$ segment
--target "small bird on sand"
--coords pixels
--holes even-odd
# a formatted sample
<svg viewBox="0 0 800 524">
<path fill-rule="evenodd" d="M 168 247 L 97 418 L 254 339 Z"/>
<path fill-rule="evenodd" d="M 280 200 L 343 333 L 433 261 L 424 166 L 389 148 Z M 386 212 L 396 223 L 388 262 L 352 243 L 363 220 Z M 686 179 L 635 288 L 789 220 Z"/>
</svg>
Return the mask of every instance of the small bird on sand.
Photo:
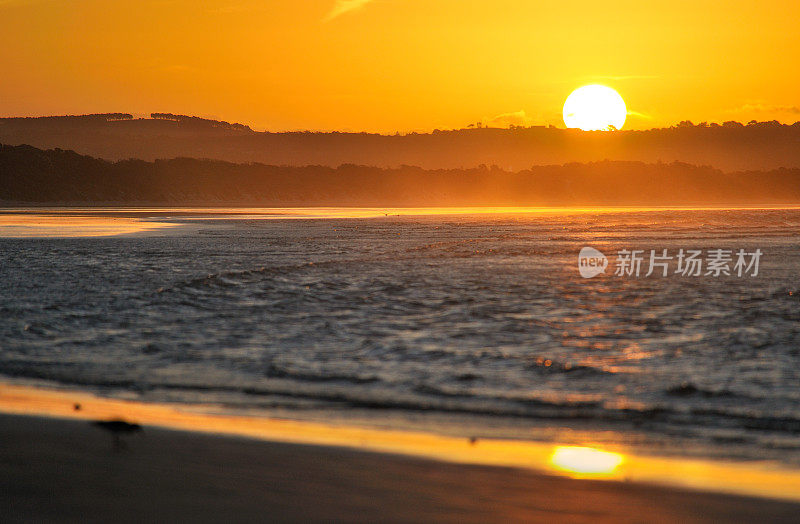
<svg viewBox="0 0 800 524">
<path fill-rule="evenodd" d="M 114 448 L 117 450 L 124 448 L 124 443 L 122 440 L 122 435 L 132 434 L 143 431 L 141 426 L 139 424 L 129 423 L 121 419 L 112 419 L 114 420 L 94 421 L 92 424 L 109 432 L 113 436 L 114 442 Z"/>
</svg>

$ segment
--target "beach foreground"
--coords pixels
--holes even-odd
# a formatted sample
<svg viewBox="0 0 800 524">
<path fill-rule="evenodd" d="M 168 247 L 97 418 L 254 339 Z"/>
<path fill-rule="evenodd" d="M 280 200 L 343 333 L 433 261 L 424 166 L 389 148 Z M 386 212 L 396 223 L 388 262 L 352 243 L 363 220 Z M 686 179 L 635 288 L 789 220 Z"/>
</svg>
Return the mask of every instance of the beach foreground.
<svg viewBox="0 0 800 524">
<path fill-rule="evenodd" d="M 578 214 L 397 217 L 261 220 L 259 213 L 187 219 L 168 211 L 126 217 L 105 209 L 87 222 L 77 213 L 68 238 L 3 238 L 4 323 L 0 323 L 0 369 L 0 520 L 145 520 L 394 521 L 790 522 L 800 513 L 800 484 L 796 365 L 797 330 L 796 249 L 797 210 L 633 210 L 609 212 L 599 218 Z M 588 281 L 577 273 L 576 258 L 583 246 L 598 245 L 608 254 L 628 247 L 712 249 L 707 236 L 739 239 L 724 246 L 767 252 L 759 279 L 627 278 L 609 275 Z M 125 436 L 121 447 L 96 422 L 119 418 L 142 425 L 145 431 Z M 53 225 L 23 216 L 5 224 L 18 236 L 50 236 Z"/>
<path fill-rule="evenodd" d="M 512 521 L 620 522 L 793 522 L 800 510 L 797 503 L 689 491 L 618 482 L 566 479 L 513 468 L 466 465 L 332 447 L 279 443 L 145 427 L 143 432 L 125 438 L 125 448 L 116 450 L 109 435 L 87 421 L 9 415 L 0 415 L 0 501 L 4 521 L 63 520 L 100 521 L 186 520 L 213 521 L 431 521 L 462 522 Z"/>
</svg>

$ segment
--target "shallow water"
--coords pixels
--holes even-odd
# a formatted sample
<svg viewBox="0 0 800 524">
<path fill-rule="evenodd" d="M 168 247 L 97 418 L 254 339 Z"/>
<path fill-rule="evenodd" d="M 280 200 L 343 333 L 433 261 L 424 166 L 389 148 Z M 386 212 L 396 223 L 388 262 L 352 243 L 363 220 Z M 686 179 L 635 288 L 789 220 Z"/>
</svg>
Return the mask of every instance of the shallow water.
<svg viewBox="0 0 800 524">
<path fill-rule="evenodd" d="M 428 429 L 448 434 L 613 443 L 659 453 L 776 460 L 800 466 L 800 323 L 798 210 L 664 211 L 642 212 L 410 216 L 348 219 L 270 220 L 236 218 L 193 220 L 199 227 L 166 236 L 56 239 L 0 239 L 0 373 L 16 380 L 53 383 L 142 400 L 209 404 L 254 414 Z M 614 254 L 624 248 L 646 250 L 761 249 L 759 276 L 614 276 Z M 610 256 L 612 265 L 605 274 L 587 280 L 578 275 L 578 252 L 590 245 Z"/>
</svg>

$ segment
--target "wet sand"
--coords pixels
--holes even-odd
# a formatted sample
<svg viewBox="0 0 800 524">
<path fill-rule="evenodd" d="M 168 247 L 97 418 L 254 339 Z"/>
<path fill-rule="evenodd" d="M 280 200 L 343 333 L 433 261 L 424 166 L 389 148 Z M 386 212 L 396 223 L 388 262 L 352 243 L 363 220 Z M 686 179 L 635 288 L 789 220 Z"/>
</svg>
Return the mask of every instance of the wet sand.
<svg viewBox="0 0 800 524">
<path fill-rule="evenodd" d="M 110 434 L 87 421 L 7 415 L 0 416 L 0 506 L 4 522 L 43 520 L 120 521 L 170 520 L 225 521 L 478 522 L 540 521 L 602 522 L 796 522 L 800 504 L 794 503 L 664 488 L 630 483 L 560 478 L 512 468 L 466 465 L 332 447 L 270 442 L 144 427 L 143 432 L 124 437 L 125 449 L 115 450 Z"/>
<path fill-rule="evenodd" d="M 185 228 L 181 224 L 140 219 L 135 217 L 113 216 L 75 216 L 55 214 L 6 214 L 0 213 L 0 238 L 77 238 L 119 236 L 137 236 L 141 235 L 186 233 Z"/>
<path fill-rule="evenodd" d="M 186 235 L 196 233 L 200 228 L 207 229 L 219 227 L 202 221 L 212 220 L 273 219 L 287 220 L 330 219 L 364 219 L 392 217 L 503 215 L 514 216 L 547 215 L 574 215 L 608 213 L 626 213 L 673 210 L 797 209 L 797 206 L 705 207 L 679 206 L 665 207 L 456 207 L 379 208 L 375 207 L 297 207 L 267 208 L 219 206 L 215 207 L 113 206 L 44 206 L 4 207 L 0 204 L 0 238 L 76 238 L 122 236 L 147 236 Z"/>
<path fill-rule="evenodd" d="M 422 434 L 330 426 L 306 422 L 206 414 L 173 406 L 104 399 L 89 394 L 0 384 L 0 445 L 0 518 L 3 522 L 41 520 L 135 521 L 172 519 L 210 521 L 300 521 L 493 522 L 504 521 L 629 522 L 795 522 L 800 510 L 798 472 L 749 469 L 708 463 L 628 456 L 617 474 L 587 479 L 560 477 L 535 461 L 549 446 L 542 444 L 458 439 Z M 143 423 L 143 431 L 122 436 L 123 448 L 118 449 L 111 434 L 92 422 L 118 418 Z M 754 484 L 772 496 L 762 497 L 712 493 L 737 490 L 755 494 Z M 686 485 L 703 485 L 705 489 L 676 488 L 676 478 Z M 672 487 L 640 481 L 649 477 Z"/>
</svg>

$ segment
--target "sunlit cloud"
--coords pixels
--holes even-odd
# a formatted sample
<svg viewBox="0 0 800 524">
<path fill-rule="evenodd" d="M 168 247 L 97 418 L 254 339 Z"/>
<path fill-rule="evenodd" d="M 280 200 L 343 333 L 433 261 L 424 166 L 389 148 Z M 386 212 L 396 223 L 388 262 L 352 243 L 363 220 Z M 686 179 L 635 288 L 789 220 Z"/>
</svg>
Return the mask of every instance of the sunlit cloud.
<svg viewBox="0 0 800 524">
<path fill-rule="evenodd" d="M 30 5 L 42 3 L 46 2 L 51 0 L 0 0 L 0 8 L 4 7 L 8 7 L 22 5 Z"/>
<path fill-rule="evenodd" d="M 232 2 L 227 4 L 210 6 L 206 7 L 206 12 L 214 14 L 236 14 L 256 12 L 269 12 L 271 8 L 270 6 L 257 4 Z"/>
<path fill-rule="evenodd" d="M 360 9 L 365 5 L 371 2 L 373 0 L 336 0 L 336 1 L 333 7 L 323 20 L 325 22 L 329 21 L 343 14 Z"/>
<path fill-rule="evenodd" d="M 629 110 L 628 109 L 627 114 L 628 116 L 632 116 L 637 118 L 648 119 L 648 120 L 653 118 L 653 117 L 647 114 L 635 111 Z"/>
<path fill-rule="evenodd" d="M 777 113 L 800 114 L 800 107 L 789 105 L 778 105 L 758 103 L 746 104 L 738 108 L 732 110 L 729 112 L 748 112 L 771 113 Z"/>
<path fill-rule="evenodd" d="M 637 80 L 657 79 L 660 77 L 656 75 L 620 75 L 618 76 L 611 75 L 607 76 L 593 76 L 589 78 L 596 80 L 614 81 Z"/>
</svg>

